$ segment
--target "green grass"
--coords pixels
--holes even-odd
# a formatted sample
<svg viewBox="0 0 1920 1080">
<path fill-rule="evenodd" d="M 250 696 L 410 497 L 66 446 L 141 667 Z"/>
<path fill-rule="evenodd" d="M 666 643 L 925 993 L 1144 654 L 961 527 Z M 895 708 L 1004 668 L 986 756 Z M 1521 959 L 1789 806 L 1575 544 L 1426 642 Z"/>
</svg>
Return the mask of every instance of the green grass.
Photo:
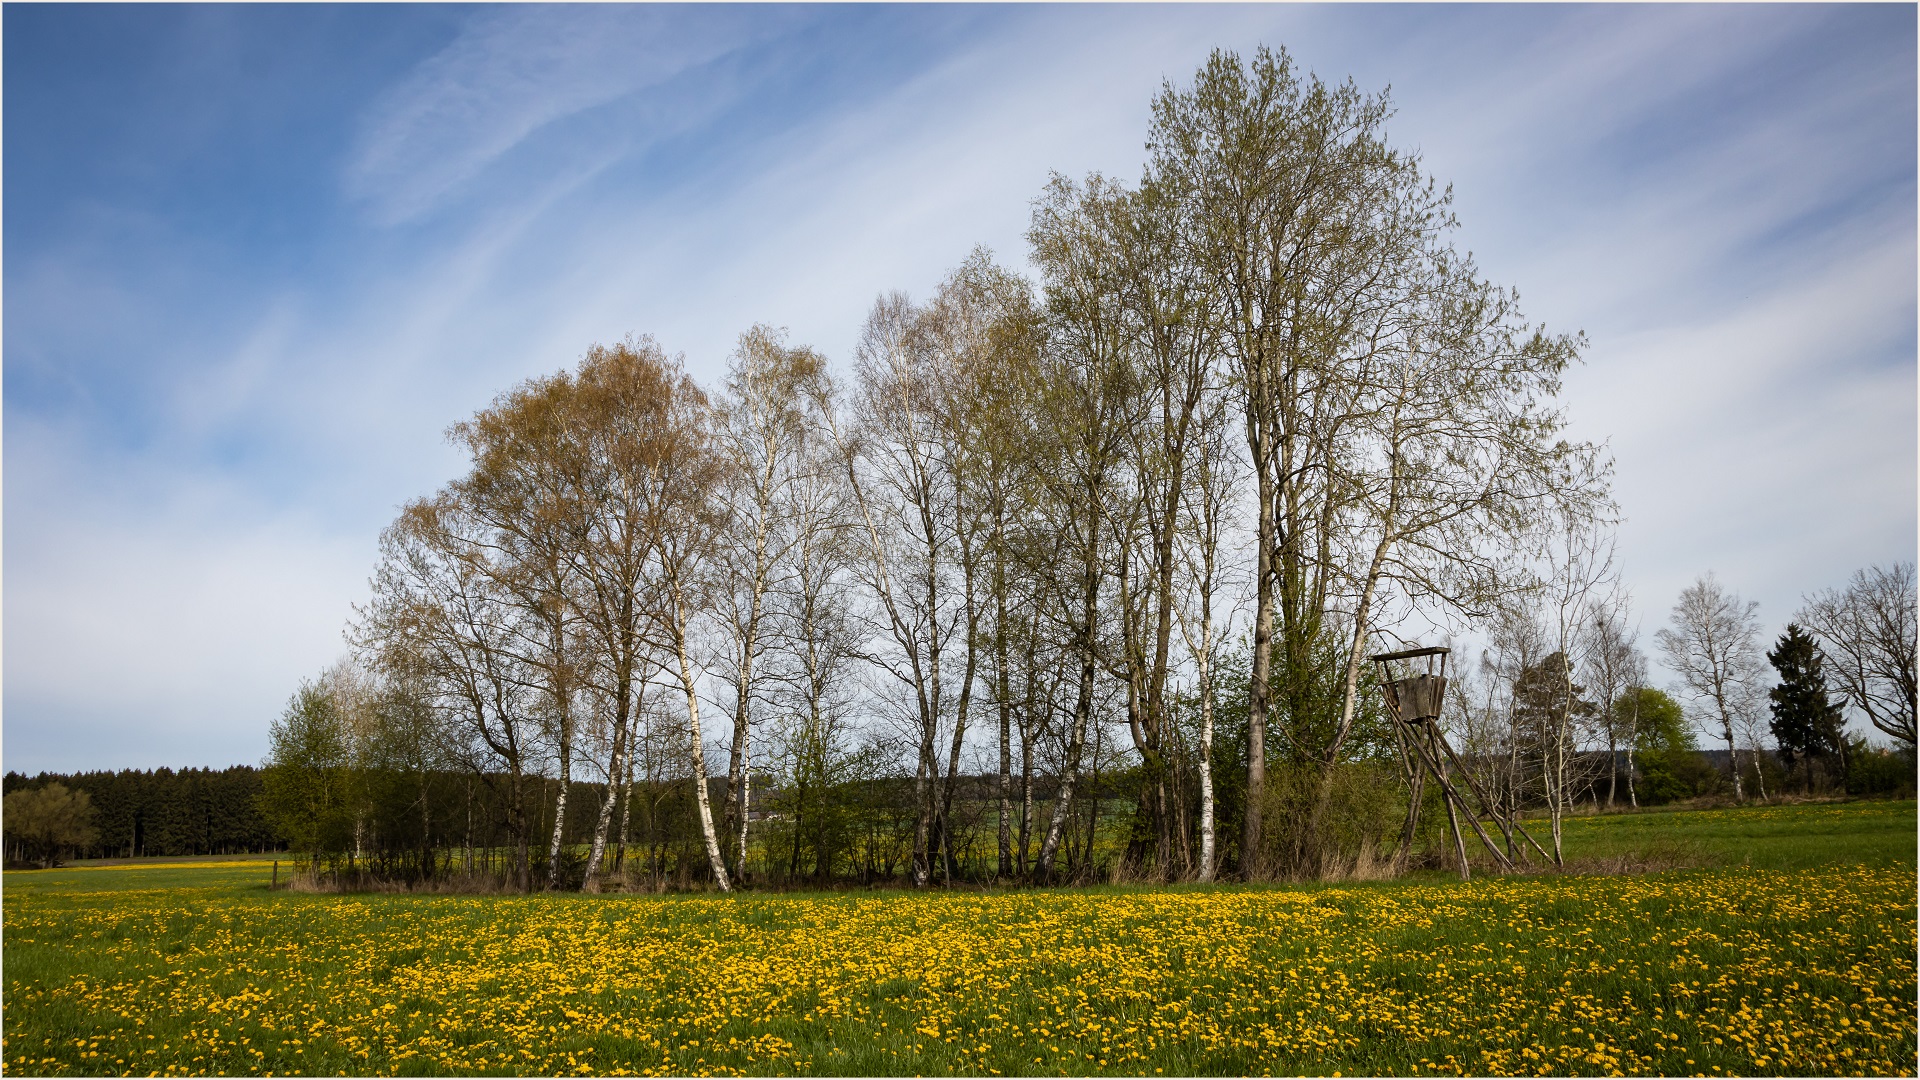
<svg viewBox="0 0 1920 1080">
<path fill-rule="evenodd" d="M 1609 815 L 1568 821 L 1566 847 L 1574 859 L 1681 850 L 1695 868 L 1643 876 L 1552 876 L 1311 886 L 709 897 L 312 896 L 267 891 L 268 865 L 178 864 L 6 874 L 3 1067 L 6 1074 L 375 1073 L 1133 1074 L 1909 1074 L 1915 1069 L 1915 806 L 1911 801 Z"/>
<path fill-rule="evenodd" d="M 1672 857 L 1688 866 L 1748 866 L 1782 870 L 1796 870 L 1831 865 L 1914 866 L 1918 838 L 1915 802 L 1906 800 L 1733 807 L 1712 810 L 1662 809 L 1567 818 L 1562 832 L 1569 858 L 1647 853 Z M 1546 821 L 1527 822 L 1529 831 L 1544 844 L 1547 838 Z"/>
</svg>

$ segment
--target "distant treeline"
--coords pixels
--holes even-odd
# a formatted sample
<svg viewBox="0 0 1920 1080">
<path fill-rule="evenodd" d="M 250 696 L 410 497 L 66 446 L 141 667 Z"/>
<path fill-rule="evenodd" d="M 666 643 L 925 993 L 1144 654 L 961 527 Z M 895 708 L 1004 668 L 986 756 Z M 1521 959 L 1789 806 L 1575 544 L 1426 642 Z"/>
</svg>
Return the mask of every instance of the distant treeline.
<svg viewBox="0 0 1920 1080">
<path fill-rule="evenodd" d="M 223 769 L 199 768 L 42 773 L 32 776 L 10 771 L 4 775 L 4 794 L 60 783 L 88 797 L 97 840 L 73 852 L 78 859 L 232 854 L 285 850 L 287 838 L 274 829 L 262 809 L 263 771 L 244 765 Z M 438 771 L 428 774 L 425 781 L 397 776 L 362 778 L 370 786 L 392 789 L 405 782 L 407 799 L 373 801 L 353 828 L 356 854 L 377 859 L 386 849 L 430 847 L 457 859 L 464 848 L 485 850 L 506 843 L 506 778 Z M 677 820 L 692 797 L 683 785 L 637 785 L 629 826 L 633 839 L 671 867 L 675 842 L 692 839 L 691 823 Z M 552 830 L 552 814 L 539 809 L 557 802 L 558 781 L 529 778 L 527 796 L 544 836 Z M 577 782 L 570 785 L 567 802 L 596 816 L 606 786 Z M 569 819 L 563 843 L 585 843 L 592 829 L 592 819 Z"/>
<path fill-rule="evenodd" d="M 79 859 L 211 855 L 287 850 L 259 805 L 264 773 L 249 765 L 223 769 L 169 769 L 4 775 L 5 794 L 58 783 L 89 797 L 97 840 L 70 853 Z M 893 882 L 906 874 L 913 841 L 913 798 L 910 780 L 859 781 L 833 793 L 802 791 L 756 775 L 760 806 L 752 824 L 755 878 L 764 883 Z M 409 876 L 427 872 L 502 873 L 513 855 L 508 777 L 435 770 L 424 779 L 396 774 L 362 781 L 400 797 L 365 801 L 348 860 L 373 872 Z M 637 781 L 615 805 L 606 857 L 613 870 L 632 887 L 683 887 L 702 878 L 706 866 L 691 784 L 679 781 Z M 1686 749 L 1668 759 L 1650 746 L 1630 767 L 1623 750 L 1610 771 L 1603 754 L 1581 754 L 1586 784 L 1575 802 L 1610 803 L 1608 772 L 1618 777 L 1617 801 L 1623 804 L 1629 767 L 1642 804 L 1721 794 L 1728 768 L 1726 751 Z M 1108 872 L 1112 857 L 1132 839 L 1137 768 L 1096 775 L 1063 854 L 1069 880 Z M 945 862 L 960 879 L 990 879 L 996 777 L 967 777 L 955 806 L 954 850 Z M 558 880 L 577 883 L 609 790 L 605 784 L 577 781 L 569 785 Z M 1913 791 L 1912 767 L 1906 755 L 1855 745 L 1846 777 L 1822 788 L 1860 796 Z M 538 836 L 551 837 L 559 781 L 531 776 L 522 780 L 525 809 Z M 1762 766 L 1793 788 L 1777 755 L 1766 753 Z M 547 851 L 530 852 L 536 871 L 545 875 Z M 712 778 L 709 799 L 721 798 L 725 780 Z M 1055 796 L 1050 783 L 1035 792 L 1042 801 Z"/>
<path fill-rule="evenodd" d="M 63 858 L 120 858 L 261 853 L 288 849 L 288 838 L 275 829 L 260 804 L 266 773 L 250 765 L 218 769 L 203 768 L 4 774 L 4 794 L 59 785 L 85 796 L 93 841 L 61 847 Z M 371 769 L 352 776 L 358 812 L 342 822 L 345 861 L 378 875 L 400 877 L 461 872 L 495 874 L 507 871 L 514 855 L 510 777 L 436 770 L 423 774 Z M 909 779 L 880 778 L 840 785 L 833 793 L 795 789 L 756 775 L 762 809 L 751 815 L 757 878 L 776 881 L 852 880 L 874 885 L 906 874 L 913 841 L 913 790 Z M 607 860 L 631 887 L 686 886 L 707 869 L 692 786 L 683 780 L 635 782 L 620 793 L 609 831 Z M 1095 870 L 1094 851 L 1119 842 L 1134 808 L 1125 796 L 1138 777 L 1097 773 L 1087 783 L 1080 824 L 1069 831 L 1061 856 L 1070 879 Z M 945 862 L 958 877 L 986 875 L 993 841 L 988 817 L 996 779 L 979 775 L 960 784 L 953 849 Z M 556 878 L 576 885 L 609 789 L 605 783 L 569 783 Z M 551 838 L 560 784 L 553 778 L 523 777 L 519 789 L 531 833 Z M 544 843 L 529 854 L 539 877 L 547 875 L 549 851 Z M 710 779 L 709 799 L 721 798 L 725 780 Z M 1040 782 L 1035 797 L 1052 799 L 1053 784 Z"/>
<path fill-rule="evenodd" d="M 97 840 L 77 853 L 82 858 L 229 854 L 267 851 L 280 846 L 257 803 L 262 784 L 260 772 L 252 766 L 236 766 L 221 770 L 207 768 L 101 771 L 68 774 L 42 773 L 30 778 L 14 771 L 4 774 L 4 793 L 37 788 L 56 782 L 89 797 Z"/>
</svg>

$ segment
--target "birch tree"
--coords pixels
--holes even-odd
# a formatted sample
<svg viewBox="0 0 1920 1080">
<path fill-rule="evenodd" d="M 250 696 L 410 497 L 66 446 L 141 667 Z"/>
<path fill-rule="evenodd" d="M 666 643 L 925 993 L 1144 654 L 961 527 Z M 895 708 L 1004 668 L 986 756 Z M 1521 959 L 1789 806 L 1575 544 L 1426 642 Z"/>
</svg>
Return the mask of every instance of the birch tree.
<svg viewBox="0 0 1920 1080">
<path fill-rule="evenodd" d="M 1678 674 L 1683 692 L 1695 702 L 1697 722 L 1711 735 L 1715 726 L 1728 747 L 1730 773 L 1738 800 L 1746 798 L 1737 759 L 1736 715 L 1764 675 L 1759 658 L 1757 603 L 1746 602 L 1723 588 L 1710 571 L 1682 592 L 1669 617 L 1670 625 L 1655 634 L 1669 669 Z"/>
<path fill-rule="evenodd" d="M 902 293 L 879 299 L 867 321 L 855 356 L 854 424 L 849 431 L 834 421 L 829 431 L 842 458 L 863 535 L 862 577 L 877 601 L 890 651 L 873 659 L 909 699 L 907 709 L 917 748 L 914 785 L 915 817 L 911 877 L 917 887 L 931 882 L 932 834 L 939 769 L 937 748 L 945 707 L 943 667 L 961 620 L 949 588 L 951 527 L 949 478 L 940 466 L 940 434 L 934 408 L 937 391 L 917 334 L 918 311 Z"/>
<path fill-rule="evenodd" d="M 1100 177 L 1091 178 L 1084 187 L 1056 175 L 1034 212 L 1029 238 L 1043 272 L 1048 334 L 1030 391 L 1038 421 L 1040 474 L 1056 518 L 1061 564 L 1049 583 L 1052 613 L 1066 635 L 1077 670 L 1075 697 L 1053 811 L 1036 865 L 1041 877 L 1051 876 L 1083 762 L 1094 705 L 1096 671 L 1101 667 L 1099 618 L 1103 591 L 1109 575 L 1109 541 L 1115 521 L 1125 517 L 1126 447 L 1144 411 L 1136 375 L 1127 355 L 1126 326 L 1112 275 L 1116 261 L 1109 245 L 1114 232 L 1102 219 L 1116 211 L 1116 190 Z"/>
<path fill-rule="evenodd" d="M 576 416 L 569 444 L 585 459 L 580 474 L 580 533 L 574 556 L 578 564 L 580 618 L 595 661 L 588 669 L 611 731 L 605 771 L 610 790 L 595 821 L 583 889 L 596 890 L 613 812 L 612 784 L 629 771 L 647 683 L 665 664 L 654 631 L 660 611 L 671 611 L 675 598 L 666 589 L 678 580 L 660 572 L 681 542 L 698 550 L 710 526 L 702 488 L 718 469 L 703 441 L 703 402 L 671 361 L 649 338 L 590 348 L 572 382 Z M 668 639 L 679 644 L 684 635 L 669 632 Z"/>
<path fill-rule="evenodd" d="M 1637 808 L 1632 779 L 1632 748 L 1637 735 L 1635 706 L 1629 702 L 1630 690 L 1646 682 L 1645 659 L 1637 647 L 1637 632 L 1626 624 L 1630 601 L 1622 592 L 1594 610 L 1590 627 L 1590 644 L 1584 655 L 1585 681 L 1593 693 L 1607 742 L 1608 808 L 1614 806 L 1620 782 L 1619 757 L 1623 736 L 1628 755 L 1626 775 L 1629 799 Z"/>
<path fill-rule="evenodd" d="M 1115 192 L 1110 213 L 1102 214 L 1097 226 L 1110 230 L 1121 309 L 1133 341 L 1131 353 L 1148 400 L 1142 422 L 1131 426 L 1129 451 L 1135 480 L 1142 569 L 1122 600 L 1124 678 L 1128 685 L 1128 729 L 1143 766 L 1143 788 L 1138 804 L 1148 819 L 1156 877 L 1166 878 L 1173 872 L 1174 809 L 1170 801 L 1170 707 L 1168 691 L 1172 672 L 1180 557 L 1177 549 L 1183 525 L 1183 496 L 1193 475 L 1206 467 L 1198 458 L 1209 451 L 1227 448 L 1205 445 L 1201 417 L 1211 401 L 1222 396 L 1216 377 L 1221 346 L 1218 309 L 1184 239 L 1192 227 L 1192 210 L 1164 185 L 1149 184 L 1134 192 Z M 1210 775 L 1205 778 L 1207 810 L 1211 814 Z"/>
<path fill-rule="evenodd" d="M 1585 729 L 1595 719 L 1594 705 L 1583 698 L 1585 688 L 1574 684 L 1576 671 L 1590 665 L 1595 644 L 1594 629 L 1600 615 L 1611 603 L 1611 589 L 1618 585 L 1613 538 L 1576 521 L 1570 522 L 1549 552 L 1545 591 L 1549 603 L 1553 641 L 1559 661 L 1556 673 L 1560 683 L 1551 716 L 1552 727 L 1543 764 L 1555 865 L 1565 865 L 1562 838 L 1564 818 L 1577 796 L 1579 759 L 1577 755 Z"/>
<path fill-rule="evenodd" d="M 495 573 L 501 591 L 512 598 L 523 616 L 505 622 L 523 664 L 540 676 L 545 691 L 540 714 L 558 773 L 553 826 L 548 845 L 548 887 L 558 885 L 581 697 L 585 690 L 575 605 L 570 594 L 576 583 L 576 554 L 582 536 L 579 495 L 585 461 L 571 440 L 580 417 L 573 407 L 571 379 L 564 373 L 529 381 L 505 393 L 473 418 L 450 428 L 450 440 L 467 451 L 473 463 L 469 473 L 450 485 L 449 492 L 484 531 L 474 539 L 495 557 L 472 564 Z"/>
<path fill-rule="evenodd" d="M 1002 665 L 1005 658 L 993 645 L 1008 597 L 1006 534 L 1022 464 L 1019 443 L 1007 437 L 1018 421 L 1010 390 L 1034 347 L 1031 287 L 1024 279 L 995 264 L 986 249 L 978 249 L 943 281 L 917 319 L 914 338 L 928 361 L 939 466 L 948 481 L 952 563 L 959 588 L 960 653 L 947 758 L 935 813 L 936 840 L 951 874 L 952 812 L 963 744 L 972 722 L 974 701 L 982 666 Z M 1002 694 L 998 702 L 1001 735 L 1010 735 L 1010 710 Z M 1003 789 L 1010 770 L 1010 754 L 1002 748 Z"/>
<path fill-rule="evenodd" d="M 725 468 L 714 441 L 712 407 L 675 358 L 668 357 L 650 337 L 590 349 L 579 376 L 582 397 L 590 403 L 595 459 L 600 462 L 599 501 L 620 508 L 608 518 L 602 551 L 608 552 L 610 607 L 645 622 L 615 623 L 623 636 L 631 632 L 636 655 L 643 646 L 661 651 L 684 699 L 686 715 L 684 751 L 692 780 L 697 822 L 714 879 L 724 892 L 732 887 L 710 807 L 704 738 L 699 711 L 699 683 L 703 672 L 699 650 L 700 618 L 712 609 L 718 583 L 714 555 L 725 520 L 716 493 Z"/>
<path fill-rule="evenodd" d="M 514 622 L 525 615 L 500 583 L 502 572 L 488 564 L 494 555 L 483 528 L 450 493 L 442 492 L 437 497 L 412 501 L 380 536 L 380 556 L 372 582 L 373 599 L 358 615 L 349 639 L 378 657 L 377 663 L 388 670 L 406 669 L 442 722 L 444 744 L 488 788 L 504 786 L 504 803 L 513 850 L 513 879 L 522 890 L 531 888 L 527 795 L 528 761 L 535 725 L 533 700 L 537 680 L 521 665 Z"/>
<path fill-rule="evenodd" d="M 719 591 L 731 643 L 727 662 L 734 699 L 728 762 L 728 786 L 722 816 L 737 876 L 746 860 L 754 705 L 763 677 L 760 667 L 769 592 L 777 587 L 787 556 L 800 535 L 790 506 L 785 504 L 802 438 L 805 385 L 824 368 L 824 360 L 808 348 L 787 348 L 781 331 L 758 325 L 741 336 L 730 363 L 726 396 L 721 406 L 718 444 L 729 466 L 719 494 L 728 513 L 726 535 L 718 550 L 727 585 Z"/>
<path fill-rule="evenodd" d="M 1199 854 L 1196 877 L 1201 882 L 1213 881 L 1217 870 L 1216 816 L 1213 759 L 1216 689 L 1215 663 L 1220 636 L 1215 621 L 1226 613 L 1218 601 L 1227 583 L 1221 562 L 1223 536 L 1233 523 L 1233 493 L 1239 479 L 1238 460 L 1227 443 L 1231 435 L 1226 398 L 1215 396 L 1200 414 L 1200 451 L 1196 456 L 1191 481 L 1181 493 L 1182 522 L 1178 533 L 1183 574 L 1182 605 L 1178 610 L 1182 640 L 1193 661 L 1199 723 L 1197 757 L 1199 780 Z"/>
</svg>

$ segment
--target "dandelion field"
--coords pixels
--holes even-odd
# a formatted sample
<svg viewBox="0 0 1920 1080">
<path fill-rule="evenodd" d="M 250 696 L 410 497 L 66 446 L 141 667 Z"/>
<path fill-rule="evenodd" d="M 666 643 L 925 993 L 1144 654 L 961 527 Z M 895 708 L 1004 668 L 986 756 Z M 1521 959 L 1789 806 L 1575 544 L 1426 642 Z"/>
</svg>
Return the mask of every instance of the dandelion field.
<svg viewBox="0 0 1920 1080">
<path fill-rule="evenodd" d="M 4 1072 L 17 1075 L 237 1073 L 312 1074 L 1316 1074 L 1911 1074 L 1915 1067 L 1915 807 L 1911 802 L 1775 808 L 1776 816 L 1727 825 L 1747 809 L 1670 816 L 1663 834 L 1748 828 L 1783 835 L 1775 850 L 1811 851 L 1826 831 L 1847 863 L 1772 868 L 1766 848 L 1745 844 L 1748 863 L 1640 876 L 1574 876 L 1316 886 L 907 894 L 579 897 L 321 896 L 266 892 L 267 867 L 253 863 L 8 873 L 5 893 Z M 1611 828 L 1644 829 L 1642 817 L 1583 820 L 1569 840 L 1604 849 Z"/>
</svg>

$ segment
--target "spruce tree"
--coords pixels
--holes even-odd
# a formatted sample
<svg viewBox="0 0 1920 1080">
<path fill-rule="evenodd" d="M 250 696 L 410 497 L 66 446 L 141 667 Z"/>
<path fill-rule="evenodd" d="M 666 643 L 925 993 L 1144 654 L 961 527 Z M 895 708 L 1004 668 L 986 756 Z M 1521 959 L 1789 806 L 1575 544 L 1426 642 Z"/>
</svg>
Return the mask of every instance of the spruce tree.
<svg viewBox="0 0 1920 1080">
<path fill-rule="evenodd" d="M 1830 699 L 1822 669 L 1822 657 L 1815 640 L 1797 625 L 1791 623 L 1767 658 L 1780 674 L 1780 683 L 1769 692 L 1772 713 L 1771 728 L 1783 757 L 1789 765 L 1808 758 L 1841 759 L 1845 751 L 1842 710 Z"/>
</svg>

